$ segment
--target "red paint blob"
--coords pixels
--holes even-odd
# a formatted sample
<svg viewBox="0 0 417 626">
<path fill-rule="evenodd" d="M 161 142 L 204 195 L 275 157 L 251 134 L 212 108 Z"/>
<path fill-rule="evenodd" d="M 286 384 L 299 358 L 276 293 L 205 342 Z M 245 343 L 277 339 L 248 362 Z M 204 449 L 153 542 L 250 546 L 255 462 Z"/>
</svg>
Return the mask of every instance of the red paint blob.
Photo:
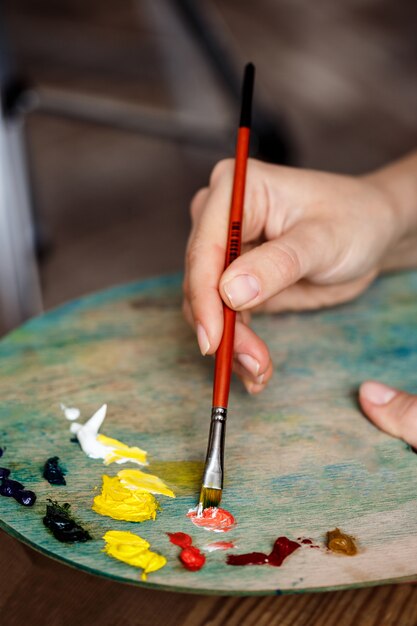
<svg viewBox="0 0 417 626">
<path fill-rule="evenodd" d="M 165 534 L 167 534 L 171 543 L 178 546 L 182 548 L 184 548 L 188 547 L 192 545 L 192 540 L 191 536 L 187 534 L 182 532 L 170 533 L 169 532 Z"/>
<path fill-rule="evenodd" d="M 196 526 L 212 531 L 222 532 L 226 532 L 235 526 L 236 522 L 232 514 L 229 512 L 221 508 L 210 507 L 202 511 L 201 515 L 197 515 L 197 511 L 190 511 L 187 515 Z"/>
<path fill-rule="evenodd" d="M 313 543 L 311 539 L 305 538 L 307 539 L 302 539 L 301 542 L 303 544 L 311 544 Z"/>
<path fill-rule="evenodd" d="M 227 564 L 240 566 L 247 565 L 258 565 L 267 564 L 278 567 L 282 565 L 283 561 L 296 550 L 302 546 L 298 543 L 290 540 L 286 537 L 278 537 L 274 544 L 273 549 L 269 555 L 258 552 L 236 555 L 228 555 L 226 560 Z"/>
<path fill-rule="evenodd" d="M 181 552 L 179 557 L 183 564 L 185 568 L 191 571 L 197 571 L 201 569 L 204 565 L 206 560 L 205 556 L 201 553 L 199 549 L 193 546 L 188 546 L 190 547 L 183 548 Z"/>
<path fill-rule="evenodd" d="M 210 552 L 212 551 L 233 549 L 236 547 L 233 541 L 220 541 L 216 542 L 213 542 L 209 544 L 206 545 L 204 549 Z"/>
</svg>

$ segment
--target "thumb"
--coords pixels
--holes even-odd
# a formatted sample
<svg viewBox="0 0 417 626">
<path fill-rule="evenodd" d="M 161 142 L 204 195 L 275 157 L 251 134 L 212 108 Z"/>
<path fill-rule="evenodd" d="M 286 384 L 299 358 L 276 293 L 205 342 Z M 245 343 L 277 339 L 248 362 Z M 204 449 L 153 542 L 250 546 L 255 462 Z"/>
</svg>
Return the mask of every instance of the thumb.
<svg viewBox="0 0 417 626">
<path fill-rule="evenodd" d="M 288 287 L 294 284 L 309 272 L 316 268 L 318 263 L 323 263 L 323 246 L 318 244 L 317 230 L 314 225 L 304 222 L 296 225 L 288 232 L 279 237 L 254 248 L 239 257 L 224 271 L 219 284 L 220 293 L 226 304 L 235 310 L 243 310 L 257 306 Z"/>
<path fill-rule="evenodd" d="M 417 396 L 395 389 L 374 381 L 367 381 L 361 385 L 359 392 L 359 401 L 364 412 L 374 423 L 378 427 L 382 430 L 395 437 L 400 438 L 412 446 L 417 448 Z"/>
</svg>

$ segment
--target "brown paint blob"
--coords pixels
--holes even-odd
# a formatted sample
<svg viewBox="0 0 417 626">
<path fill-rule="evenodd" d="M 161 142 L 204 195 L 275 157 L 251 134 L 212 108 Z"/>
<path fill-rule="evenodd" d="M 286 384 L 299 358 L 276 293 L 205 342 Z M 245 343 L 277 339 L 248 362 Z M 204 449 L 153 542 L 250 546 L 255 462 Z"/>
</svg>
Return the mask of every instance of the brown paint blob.
<svg viewBox="0 0 417 626">
<path fill-rule="evenodd" d="M 327 548 L 333 552 L 350 556 L 356 555 L 358 551 L 353 537 L 342 532 L 338 527 L 333 530 L 327 532 Z"/>
</svg>

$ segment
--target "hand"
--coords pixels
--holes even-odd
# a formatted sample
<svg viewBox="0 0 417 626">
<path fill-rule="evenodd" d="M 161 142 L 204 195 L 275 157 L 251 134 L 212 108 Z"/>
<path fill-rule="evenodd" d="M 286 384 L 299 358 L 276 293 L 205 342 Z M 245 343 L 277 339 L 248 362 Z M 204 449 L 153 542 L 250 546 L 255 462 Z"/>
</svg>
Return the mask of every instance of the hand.
<svg viewBox="0 0 417 626">
<path fill-rule="evenodd" d="M 365 414 L 382 430 L 395 437 L 402 439 L 413 447 L 417 449 L 417 396 L 403 392 L 374 381 L 367 381 L 361 385 L 359 395 L 360 404 Z"/>
<path fill-rule="evenodd" d="M 338 304 L 355 297 L 364 291 L 393 253 L 401 248 L 406 230 L 408 235 L 405 247 L 415 250 L 410 244 L 409 225 L 395 202 L 396 194 L 387 189 L 389 181 L 402 179 L 393 166 L 389 171 L 362 177 L 351 177 L 276 166 L 250 160 L 248 164 L 243 225 L 243 254 L 223 272 L 234 161 L 222 161 L 214 168 L 209 187 L 198 192 L 192 203 L 191 210 L 193 225 L 188 244 L 184 285 L 184 314 L 196 330 L 202 354 L 214 354 L 219 344 L 223 329 L 222 300 L 240 314 L 236 327 L 235 346 L 235 369 L 251 394 L 261 391 L 272 375 L 272 365 L 267 346 L 248 326 L 251 311 L 276 311 L 310 309 Z"/>
</svg>

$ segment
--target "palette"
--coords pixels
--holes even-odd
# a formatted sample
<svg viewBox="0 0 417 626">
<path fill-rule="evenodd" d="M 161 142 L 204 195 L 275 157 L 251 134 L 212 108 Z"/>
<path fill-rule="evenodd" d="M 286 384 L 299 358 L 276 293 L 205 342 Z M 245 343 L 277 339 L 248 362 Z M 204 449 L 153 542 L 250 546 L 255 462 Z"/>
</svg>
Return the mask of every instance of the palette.
<svg viewBox="0 0 417 626">
<path fill-rule="evenodd" d="M 80 569 L 121 581 L 156 588 L 207 593 L 268 594 L 334 589 L 417 579 L 417 456 L 407 445 L 380 432 L 364 418 L 357 406 L 356 391 L 360 382 L 372 377 L 417 393 L 417 273 L 411 272 L 381 278 L 358 301 L 323 312 L 257 317 L 253 326 L 269 343 L 276 367 L 275 380 L 261 396 L 249 397 L 235 380 L 231 391 L 226 450 L 226 480 L 222 505 L 234 514 L 238 525 L 228 533 L 216 534 L 194 527 L 184 514 L 196 504 L 207 441 L 212 389 L 212 359 L 200 357 L 194 336 L 181 317 L 181 276 L 169 276 L 116 288 L 72 302 L 29 322 L 0 342 L 0 446 L 6 448 L 0 464 L 11 469 L 13 477 L 38 494 L 37 503 L 29 509 L 8 498 L 0 497 L 0 525 L 9 533 L 47 555 Z M 69 434 L 69 424 L 58 405 L 79 406 L 83 422 L 106 401 L 109 407 L 103 433 L 148 451 L 149 466 L 146 470 L 161 477 L 176 493 L 176 499 L 157 497 L 162 507 L 157 519 L 135 524 L 103 517 L 91 511 L 92 500 L 101 487 L 101 474 L 116 475 L 121 466 L 87 458 Z M 178 559 L 178 547 L 169 542 L 166 532 L 188 532 L 200 550 L 213 541 L 228 540 L 238 545 L 229 553 L 270 552 L 276 537 L 311 538 L 318 549 L 303 545 L 279 567 L 261 566 L 233 567 L 225 564 L 226 551 L 206 552 L 206 566 L 198 572 L 185 571 Z M 138 534 L 169 560 L 166 566 L 142 582 L 139 571 L 104 554 L 102 536 L 109 530 L 128 530 Z M 47 498 L 71 503 L 74 517 L 88 530 L 94 540 L 81 544 L 67 545 L 57 542 L 42 524 Z M 351 558 L 326 551 L 325 532 L 338 527 L 357 538 L 359 553 Z M 50 486 L 41 476 L 44 461 L 57 455 L 67 470 L 67 486 Z"/>
</svg>

